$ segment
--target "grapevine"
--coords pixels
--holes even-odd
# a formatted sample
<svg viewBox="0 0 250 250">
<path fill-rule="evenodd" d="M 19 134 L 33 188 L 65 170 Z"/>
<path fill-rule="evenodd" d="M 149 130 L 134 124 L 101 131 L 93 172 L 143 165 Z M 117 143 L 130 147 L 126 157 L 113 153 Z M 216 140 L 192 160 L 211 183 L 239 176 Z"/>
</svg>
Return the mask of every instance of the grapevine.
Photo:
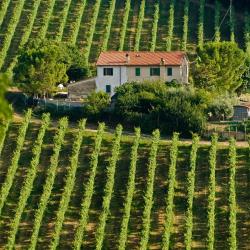
<svg viewBox="0 0 250 250">
<path fill-rule="evenodd" d="M 0 195 L 0 214 L 1 216 L 2 209 L 9 193 L 11 187 L 14 180 L 15 174 L 17 170 L 22 148 L 24 144 L 25 138 L 29 124 L 31 118 L 32 112 L 30 108 L 26 113 L 23 121 L 18 133 L 16 149 L 15 150 L 12 157 L 11 164 L 8 169 L 7 175 L 5 180 L 1 188 Z"/>
</svg>

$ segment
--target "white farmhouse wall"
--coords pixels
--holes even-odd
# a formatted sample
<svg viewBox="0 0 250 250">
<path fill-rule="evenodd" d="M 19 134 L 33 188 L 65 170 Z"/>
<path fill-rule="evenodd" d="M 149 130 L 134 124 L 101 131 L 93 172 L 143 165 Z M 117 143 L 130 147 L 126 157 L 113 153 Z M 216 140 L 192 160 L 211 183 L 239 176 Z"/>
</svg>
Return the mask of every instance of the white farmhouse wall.
<svg viewBox="0 0 250 250">
<path fill-rule="evenodd" d="M 171 80 L 176 80 L 185 84 L 189 83 L 188 82 L 189 63 L 186 57 L 182 60 L 182 65 L 178 66 L 163 65 L 159 66 L 125 66 L 127 65 L 121 66 L 97 66 L 97 74 L 96 83 L 97 91 L 102 91 L 106 92 L 106 86 L 110 84 L 111 90 L 110 94 L 114 96 L 115 88 L 127 82 L 138 81 L 138 82 L 149 81 L 162 80 L 168 82 L 173 81 Z M 160 67 L 160 76 L 150 76 L 150 67 Z M 104 76 L 104 68 L 113 68 L 113 76 Z M 168 77 L 167 69 L 172 67 L 172 75 Z M 140 76 L 136 76 L 136 68 L 140 68 Z"/>
<path fill-rule="evenodd" d="M 98 66 L 97 69 L 97 74 L 96 83 L 97 91 L 106 91 L 106 85 L 110 85 L 111 87 L 111 95 L 115 94 L 114 93 L 115 87 L 117 87 L 127 82 L 128 81 L 127 76 L 127 68 L 124 66 Z M 106 76 L 103 74 L 104 70 L 104 68 L 113 68 L 113 76 Z"/>
</svg>

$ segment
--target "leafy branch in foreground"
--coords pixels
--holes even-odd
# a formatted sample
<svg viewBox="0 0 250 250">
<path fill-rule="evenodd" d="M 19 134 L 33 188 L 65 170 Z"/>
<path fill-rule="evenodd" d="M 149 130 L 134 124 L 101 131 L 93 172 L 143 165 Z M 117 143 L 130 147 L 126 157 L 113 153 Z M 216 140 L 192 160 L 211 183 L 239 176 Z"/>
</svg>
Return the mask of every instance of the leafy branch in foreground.
<svg viewBox="0 0 250 250">
<path fill-rule="evenodd" d="M 208 249 L 210 250 L 214 249 L 214 243 L 215 239 L 214 239 L 215 219 L 215 193 L 216 179 L 215 175 L 216 167 L 216 159 L 217 151 L 218 135 L 216 134 L 215 133 L 212 137 L 210 150 L 209 153 L 209 168 L 210 172 L 209 179 L 209 188 L 208 193 L 209 191 L 208 198 L 208 233 L 207 237 Z"/>
<path fill-rule="evenodd" d="M 195 175 L 196 165 L 197 153 L 199 145 L 199 138 L 197 135 L 193 135 L 192 146 L 192 147 L 190 155 L 190 169 L 188 175 L 188 185 L 187 189 L 188 193 L 188 197 L 187 200 L 188 206 L 186 214 L 186 224 L 185 243 L 185 249 L 187 250 L 191 250 L 192 244 L 192 240 L 193 220 L 193 211 L 192 213 L 193 207 L 193 203 L 195 187 Z"/>
<path fill-rule="evenodd" d="M 168 176 L 169 185 L 168 188 L 168 192 L 166 202 L 165 220 L 164 231 L 162 241 L 162 249 L 167 250 L 170 248 L 170 237 L 173 223 L 173 219 L 174 213 L 173 215 L 174 201 L 175 184 L 176 174 L 176 167 L 178 151 L 179 138 L 179 134 L 178 133 L 174 133 L 172 141 L 172 145 L 170 151 L 170 164 Z"/>
<path fill-rule="evenodd" d="M 23 121 L 19 129 L 18 133 L 16 149 L 15 150 L 12 157 L 11 164 L 8 169 L 7 175 L 5 180 L 1 188 L 0 195 L 0 214 L 1 216 L 2 209 L 3 207 L 10 190 L 18 167 L 18 163 L 20 158 L 21 152 L 22 149 L 24 144 L 25 138 L 29 124 L 29 123 L 31 119 L 32 111 L 30 108 L 26 113 Z"/>
<path fill-rule="evenodd" d="M 57 247 L 59 243 L 60 233 L 62 228 L 65 215 L 66 211 L 67 211 L 70 200 L 71 194 L 73 190 L 74 186 L 76 173 L 78 165 L 78 160 L 85 130 L 85 128 L 86 120 L 81 120 L 79 123 L 79 129 L 77 134 L 76 134 L 73 146 L 72 155 L 70 161 L 70 167 L 66 178 L 66 182 L 62 196 L 60 202 L 56 217 L 55 228 L 51 242 L 50 247 L 51 250 L 55 250 Z"/>
<path fill-rule="evenodd" d="M 29 248 L 31 250 L 35 250 L 37 244 L 39 231 L 41 226 L 43 216 L 52 191 L 53 186 L 56 174 L 56 170 L 58 166 L 59 156 L 64 139 L 65 134 L 68 126 L 68 122 L 67 118 L 63 118 L 59 120 L 59 125 L 57 133 L 54 138 L 54 142 L 53 153 L 50 159 L 50 166 L 48 170 L 46 179 L 45 183 L 43 187 L 43 192 L 41 197 L 39 203 L 38 207 L 35 213 L 35 219 L 34 221 L 30 245 Z"/>
<path fill-rule="evenodd" d="M 126 246 L 127 238 L 128 225 L 130 217 L 131 206 L 133 198 L 133 196 L 135 188 L 135 177 L 137 160 L 138 154 L 138 150 L 140 138 L 140 129 L 138 128 L 136 129 L 135 130 L 135 138 L 133 144 L 131 153 L 130 166 L 128 182 L 127 189 L 127 195 L 125 200 L 124 211 L 122 221 L 120 234 L 119 239 L 119 244 L 118 249 L 120 250 L 124 250 Z"/>
<path fill-rule="evenodd" d="M 157 164 L 156 160 L 157 156 L 158 147 L 160 139 L 160 134 L 159 130 L 155 130 L 153 133 L 153 137 L 150 152 L 148 167 L 148 172 L 147 183 L 146 192 L 144 198 L 145 205 L 144 208 L 142 220 L 142 229 L 140 243 L 140 250 L 147 249 L 147 247 L 149 238 L 151 219 L 150 221 L 151 215 L 151 213 L 153 202 L 154 186 L 155 172 Z"/>
<path fill-rule="evenodd" d="M 92 155 L 91 153 L 90 166 L 90 174 L 89 179 L 85 187 L 85 191 L 83 199 L 81 205 L 80 218 L 79 225 L 76 231 L 75 237 L 74 238 L 73 249 L 80 250 L 83 240 L 84 235 L 84 231 L 86 227 L 88 219 L 88 215 L 89 209 L 94 191 L 94 185 L 95 179 L 98 163 L 98 159 L 101 147 L 104 132 L 105 128 L 105 124 L 104 123 L 100 123 L 98 129 L 95 141 L 94 149 Z"/>
<path fill-rule="evenodd" d="M 115 138 L 112 148 L 112 152 L 111 157 L 109 160 L 109 165 L 107 169 L 107 175 L 106 184 L 104 190 L 104 195 L 102 205 L 102 211 L 99 217 L 99 223 L 96 232 L 96 250 L 101 250 L 103 246 L 103 242 L 105 234 L 105 229 L 106 223 L 110 210 L 110 206 L 113 190 L 113 188 L 115 180 L 115 174 L 117 162 L 119 157 L 120 145 L 121 138 L 122 132 L 122 126 L 118 125 L 116 129 Z"/>
<path fill-rule="evenodd" d="M 44 114 L 42 118 L 42 124 L 39 130 L 38 136 L 34 144 L 34 146 L 32 150 L 33 156 L 27 174 L 26 178 L 23 185 L 22 186 L 17 206 L 14 217 L 10 224 L 10 227 L 8 241 L 6 247 L 6 249 L 12 249 L 14 248 L 16 236 L 20 222 L 21 217 L 25 207 L 28 199 L 31 193 L 33 187 L 33 183 L 35 179 L 37 173 L 37 169 L 40 159 L 40 155 L 42 150 L 42 146 L 45 134 L 50 122 L 50 118 L 49 114 Z"/>
</svg>

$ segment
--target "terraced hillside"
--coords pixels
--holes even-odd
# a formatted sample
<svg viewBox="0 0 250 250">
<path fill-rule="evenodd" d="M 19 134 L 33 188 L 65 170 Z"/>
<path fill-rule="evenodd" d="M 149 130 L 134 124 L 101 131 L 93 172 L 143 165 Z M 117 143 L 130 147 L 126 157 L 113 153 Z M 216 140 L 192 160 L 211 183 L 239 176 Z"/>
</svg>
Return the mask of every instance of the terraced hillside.
<svg viewBox="0 0 250 250">
<path fill-rule="evenodd" d="M 250 25 L 249 10 L 244 11 L 233 9 L 229 11 L 229 3 L 220 4 L 220 0 L 140 0 L 136 1 L 128 0 L 0 0 L 0 70 L 11 72 L 15 64 L 17 52 L 28 40 L 37 37 L 53 39 L 70 42 L 77 45 L 82 49 L 87 63 L 93 65 L 101 50 L 178 50 L 182 49 L 193 52 L 197 44 L 202 45 L 204 41 L 217 40 L 236 40 L 243 48 L 250 45 Z"/>
<path fill-rule="evenodd" d="M 199 138 L 194 136 L 192 145 L 178 141 L 178 135 L 175 134 L 172 141 L 161 140 L 157 131 L 149 138 L 141 137 L 138 128 L 133 135 L 122 135 L 122 128 L 118 126 L 114 134 L 105 132 L 103 124 L 99 124 L 98 133 L 85 129 L 85 121 L 80 122 L 79 127 L 74 124 L 68 124 L 66 119 L 51 123 L 49 117 L 44 115 L 42 120 L 30 119 L 31 113 L 27 113 L 24 119 L 16 118 L 10 125 L 6 134 L 6 127 L 0 126 L 0 249 L 81 249 L 124 249 L 125 244 L 127 249 L 156 249 L 169 249 L 182 249 L 190 247 L 197 249 L 207 249 L 208 245 L 220 249 L 249 249 L 250 241 L 250 210 L 249 206 L 250 162 L 248 147 L 235 147 L 235 141 L 231 139 L 229 147 L 218 143 L 215 135 L 210 146 L 199 143 Z"/>
</svg>

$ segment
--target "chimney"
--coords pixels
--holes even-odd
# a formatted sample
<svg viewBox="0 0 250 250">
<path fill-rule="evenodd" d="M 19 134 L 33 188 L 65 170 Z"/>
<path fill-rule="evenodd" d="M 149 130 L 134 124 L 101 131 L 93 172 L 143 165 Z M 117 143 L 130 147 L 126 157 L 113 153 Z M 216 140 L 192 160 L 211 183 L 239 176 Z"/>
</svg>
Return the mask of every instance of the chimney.
<svg viewBox="0 0 250 250">
<path fill-rule="evenodd" d="M 166 59 L 162 58 L 161 59 L 160 65 L 165 65 L 165 60 Z"/>
<path fill-rule="evenodd" d="M 126 63 L 128 64 L 130 62 L 130 58 L 129 53 L 126 53 Z"/>
</svg>

